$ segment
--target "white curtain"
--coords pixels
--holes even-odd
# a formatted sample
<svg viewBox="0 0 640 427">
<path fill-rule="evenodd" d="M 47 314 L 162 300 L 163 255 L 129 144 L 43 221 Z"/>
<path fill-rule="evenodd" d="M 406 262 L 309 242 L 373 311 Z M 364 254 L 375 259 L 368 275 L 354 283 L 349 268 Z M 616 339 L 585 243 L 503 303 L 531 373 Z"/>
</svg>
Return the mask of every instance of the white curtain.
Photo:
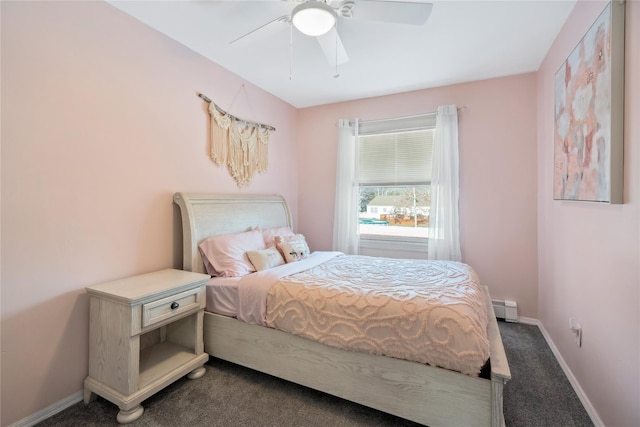
<svg viewBox="0 0 640 427">
<path fill-rule="evenodd" d="M 439 107 L 437 112 L 432 164 L 431 196 L 428 251 L 428 258 L 434 260 L 446 260 L 461 261 L 460 239 L 459 232 L 459 175 L 458 130 L 457 106 L 453 105 Z"/>
<path fill-rule="evenodd" d="M 340 120 L 338 124 L 339 130 L 337 157 L 336 188 L 333 239 L 333 250 L 351 254 L 358 254 L 359 249 L 358 212 L 359 189 L 357 180 L 358 172 L 358 146 L 357 142 L 358 124 L 358 118 L 354 122 Z"/>
</svg>

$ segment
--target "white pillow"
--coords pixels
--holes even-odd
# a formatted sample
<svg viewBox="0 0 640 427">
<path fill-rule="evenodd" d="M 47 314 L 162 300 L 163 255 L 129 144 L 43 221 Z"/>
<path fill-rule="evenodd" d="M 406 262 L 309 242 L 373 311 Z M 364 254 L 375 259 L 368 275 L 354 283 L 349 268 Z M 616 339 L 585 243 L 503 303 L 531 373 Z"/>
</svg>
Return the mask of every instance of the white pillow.
<svg viewBox="0 0 640 427">
<path fill-rule="evenodd" d="M 277 243 L 277 246 L 284 256 L 287 263 L 295 262 L 308 257 L 310 255 L 310 251 L 305 239 L 304 238 L 292 241 L 288 241 Z"/>
<path fill-rule="evenodd" d="M 285 242 L 302 241 L 306 241 L 306 239 L 304 235 L 300 234 L 293 234 L 289 235 L 275 235 L 274 240 L 274 242 L 276 246 L 281 243 Z"/>
<path fill-rule="evenodd" d="M 260 271 L 282 265 L 286 263 L 279 251 L 274 247 L 265 249 L 256 251 L 248 251 L 247 255 L 252 264 L 258 272 Z"/>
</svg>

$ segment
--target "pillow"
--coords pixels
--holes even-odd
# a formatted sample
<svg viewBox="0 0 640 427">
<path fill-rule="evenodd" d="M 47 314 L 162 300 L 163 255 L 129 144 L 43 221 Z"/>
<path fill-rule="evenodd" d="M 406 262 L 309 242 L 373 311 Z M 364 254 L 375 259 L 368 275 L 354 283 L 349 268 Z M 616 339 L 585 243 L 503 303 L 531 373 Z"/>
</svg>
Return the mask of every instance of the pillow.
<svg viewBox="0 0 640 427">
<path fill-rule="evenodd" d="M 252 272 L 256 271 L 247 256 L 245 252 L 261 250 L 265 248 L 263 236 L 261 230 L 252 230 L 246 232 L 222 235 L 211 237 L 200 243 L 199 248 L 207 271 L 211 276 L 234 277 L 243 276 Z"/>
<path fill-rule="evenodd" d="M 305 239 L 303 238 L 301 239 L 290 241 L 281 242 L 277 244 L 278 249 L 282 252 L 284 256 L 287 263 L 295 262 L 308 257 L 310 253 L 310 251 Z"/>
<path fill-rule="evenodd" d="M 260 271 L 278 266 L 286 263 L 279 251 L 274 247 L 265 249 L 256 251 L 248 251 L 247 255 L 250 261 L 257 271 Z"/>
<path fill-rule="evenodd" d="M 305 236 L 301 234 L 295 234 L 291 235 L 276 235 L 274 240 L 276 247 L 284 258 L 287 260 L 286 256 L 280 246 L 281 243 L 290 242 L 301 241 L 306 242 Z M 289 262 L 291 261 L 286 261 Z"/>
<path fill-rule="evenodd" d="M 274 228 L 265 230 L 262 230 L 263 235 L 266 247 L 268 248 L 272 247 L 276 247 L 276 238 L 281 237 L 287 238 L 297 236 L 290 227 L 282 227 L 278 228 Z"/>
<path fill-rule="evenodd" d="M 300 234 L 294 234 L 290 235 L 276 235 L 274 239 L 276 246 L 281 243 L 288 242 L 301 241 L 305 241 L 306 243 L 306 239 L 304 235 Z"/>
</svg>

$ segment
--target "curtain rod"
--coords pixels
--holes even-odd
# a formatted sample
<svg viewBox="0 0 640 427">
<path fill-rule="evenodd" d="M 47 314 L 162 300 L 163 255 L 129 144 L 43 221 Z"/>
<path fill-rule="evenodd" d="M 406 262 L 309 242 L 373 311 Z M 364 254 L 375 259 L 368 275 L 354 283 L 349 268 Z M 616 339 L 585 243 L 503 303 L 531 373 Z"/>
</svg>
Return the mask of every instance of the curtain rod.
<svg viewBox="0 0 640 427">
<path fill-rule="evenodd" d="M 360 123 L 373 123 L 385 121 L 401 120 L 408 119 L 423 117 L 429 117 L 437 115 L 437 111 L 432 112 L 413 115 L 398 117 L 381 119 L 367 120 L 360 120 Z M 456 108 L 458 113 L 465 112 L 468 108 L 465 106 Z M 353 122 L 351 121 L 348 123 L 353 124 Z"/>
<path fill-rule="evenodd" d="M 234 121 L 238 121 L 248 126 L 262 128 L 267 129 L 271 131 L 277 130 L 272 126 L 264 124 L 247 121 L 243 119 L 237 117 L 228 113 L 222 109 L 209 98 L 205 94 L 199 93 L 196 95 L 206 102 L 214 105 L 215 108 L 221 113 L 226 115 Z"/>
</svg>

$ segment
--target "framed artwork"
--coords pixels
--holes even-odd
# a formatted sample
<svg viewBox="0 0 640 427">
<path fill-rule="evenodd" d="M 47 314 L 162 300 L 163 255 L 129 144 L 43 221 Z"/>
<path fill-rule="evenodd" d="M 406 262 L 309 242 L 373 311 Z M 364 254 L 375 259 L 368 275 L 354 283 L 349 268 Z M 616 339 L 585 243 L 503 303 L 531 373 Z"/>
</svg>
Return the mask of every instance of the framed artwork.
<svg viewBox="0 0 640 427">
<path fill-rule="evenodd" d="M 610 1 L 606 7 L 565 61 L 555 75 L 554 138 L 554 163 L 553 194 L 555 200 L 574 200 L 607 203 L 623 203 L 623 147 L 624 103 L 624 2 Z"/>
</svg>

